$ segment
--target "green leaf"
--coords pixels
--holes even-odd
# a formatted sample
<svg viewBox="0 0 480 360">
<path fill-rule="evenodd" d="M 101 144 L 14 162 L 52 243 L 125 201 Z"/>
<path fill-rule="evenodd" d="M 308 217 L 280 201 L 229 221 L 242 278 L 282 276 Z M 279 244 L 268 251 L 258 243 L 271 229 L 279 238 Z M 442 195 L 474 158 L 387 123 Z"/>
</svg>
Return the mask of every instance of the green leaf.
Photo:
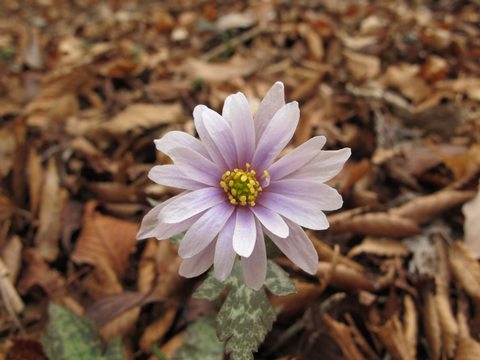
<svg viewBox="0 0 480 360">
<path fill-rule="evenodd" d="M 290 278 L 288 273 L 284 271 L 281 267 L 271 260 L 268 260 L 267 267 L 267 274 L 265 284 L 269 291 L 275 295 L 279 296 L 283 296 L 291 294 L 297 291 L 295 286 Z"/>
<path fill-rule="evenodd" d="M 173 360 L 189 360 L 193 359 L 212 360 L 222 360 L 224 357 L 224 344 L 218 340 L 216 333 L 214 319 L 210 317 L 202 317 L 191 325 L 188 328 L 185 342 L 179 350 L 177 350 L 173 356 Z"/>
<path fill-rule="evenodd" d="M 207 278 L 196 290 L 191 297 L 198 299 L 205 299 L 211 301 L 218 297 L 223 290 L 227 284 L 221 282 L 214 277 L 212 271 Z"/>
<path fill-rule="evenodd" d="M 257 291 L 249 288 L 245 285 L 239 264 L 236 262 L 231 276 L 227 281 L 231 286 L 229 293 L 217 316 L 217 332 L 219 339 L 225 342 L 225 347 L 226 353 L 230 354 L 232 360 L 253 359 L 253 352 L 257 352 L 259 344 L 264 340 L 267 333 L 271 330 L 273 323 L 276 318 L 276 314 L 263 288 Z"/>
<path fill-rule="evenodd" d="M 43 350 L 49 359 L 62 360 L 122 360 L 124 356 L 123 348 L 120 339 L 112 340 L 105 349 L 102 339 L 94 325 L 88 319 L 78 316 L 69 310 L 50 302 L 48 310 L 50 320 L 45 334 L 42 339 Z"/>
</svg>

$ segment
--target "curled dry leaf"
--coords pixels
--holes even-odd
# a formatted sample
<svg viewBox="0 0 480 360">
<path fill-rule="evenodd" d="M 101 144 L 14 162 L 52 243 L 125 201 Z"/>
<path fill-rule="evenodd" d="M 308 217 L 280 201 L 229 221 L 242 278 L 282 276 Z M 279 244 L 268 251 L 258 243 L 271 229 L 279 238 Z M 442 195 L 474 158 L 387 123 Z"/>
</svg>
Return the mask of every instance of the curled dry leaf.
<svg viewBox="0 0 480 360">
<path fill-rule="evenodd" d="M 326 326 L 327 330 L 331 337 L 337 344 L 340 348 L 343 354 L 347 359 L 352 360 L 367 360 L 362 354 L 357 347 L 353 338 L 351 329 L 346 325 L 342 323 L 331 318 L 328 314 L 324 314 L 322 317 L 323 324 Z"/>
<path fill-rule="evenodd" d="M 144 104 L 134 104 L 130 105 L 124 110 L 118 114 L 110 121 L 100 124 L 97 129 L 92 129 L 91 135 L 94 136 L 97 134 L 107 134 L 113 136 L 122 136 L 136 132 L 141 132 L 166 124 L 179 121 L 185 117 L 180 103 L 168 104 Z"/>
<path fill-rule="evenodd" d="M 5 266 L 8 271 L 8 276 L 11 282 L 15 285 L 18 274 L 21 268 L 22 262 L 22 248 L 23 246 L 20 237 L 15 235 L 10 238 L 2 249 L 0 257 L 3 261 Z"/>
<path fill-rule="evenodd" d="M 396 360 L 414 360 L 415 358 L 411 356 L 404 333 L 402 324 L 399 319 L 398 314 L 395 314 L 382 325 L 371 325 L 370 328 L 372 332 L 377 336 L 380 341 L 385 347 L 392 358 Z"/>
<path fill-rule="evenodd" d="M 459 340 L 458 347 L 455 357 L 456 360 L 475 360 L 480 358 L 480 343 L 471 338 L 467 337 L 464 337 Z"/>
<path fill-rule="evenodd" d="M 409 354 L 412 359 L 416 359 L 417 340 L 418 332 L 417 313 L 414 301 L 410 295 L 405 295 L 404 300 L 403 330 L 405 336 L 406 344 Z"/>
<path fill-rule="evenodd" d="M 423 223 L 428 221 L 447 210 L 464 203 L 474 196 L 474 192 L 469 191 L 443 190 L 434 194 L 421 197 L 417 197 L 403 205 L 396 208 L 390 209 L 389 213 L 395 216 L 399 216 L 404 218 L 413 220 L 418 223 Z"/>
<path fill-rule="evenodd" d="M 66 190 L 60 187 L 57 166 L 54 158 L 50 158 L 44 177 L 41 199 L 39 218 L 39 228 L 35 238 L 36 249 L 40 255 L 48 261 L 52 261 L 57 258 L 59 251 L 58 241 L 60 237 L 61 229 L 61 214 L 64 203 L 67 196 Z"/>
<path fill-rule="evenodd" d="M 377 76 L 380 72 L 381 65 L 381 61 L 379 57 L 364 54 L 348 50 L 344 50 L 344 55 L 347 60 L 347 67 L 351 74 L 353 79 L 359 81 L 368 80 L 372 79 Z"/>
<path fill-rule="evenodd" d="M 104 215 L 96 211 L 97 202 L 91 201 L 86 204 L 83 219 L 82 231 L 77 241 L 76 247 L 72 256 L 72 260 L 78 263 L 86 263 L 95 266 L 102 264 L 113 270 L 116 275 L 121 279 L 126 268 L 128 257 L 135 249 L 136 243 L 136 234 L 138 230 L 138 224 L 124 220 Z"/>
<path fill-rule="evenodd" d="M 465 237 L 464 239 L 466 244 L 470 250 L 472 250 L 476 258 L 480 258 L 480 223 L 479 219 L 480 209 L 480 190 L 475 197 L 470 201 L 463 206 L 462 210 L 465 217 L 464 228 Z"/>
<path fill-rule="evenodd" d="M 418 102 L 426 98 L 431 94 L 431 90 L 427 83 L 420 75 L 421 68 L 417 65 L 404 63 L 399 65 L 391 65 L 384 74 L 381 79 L 382 84 L 386 87 L 393 87 L 397 89 L 406 97 L 410 99 L 414 102 Z"/>
<path fill-rule="evenodd" d="M 14 132 L 8 128 L 2 128 L 0 131 L 0 179 L 2 179 L 9 174 L 13 164 L 13 155 L 15 151 L 17 146 L 17 142 L 15 138 Z"/>
<path fill-rule="evenodd" d="M 318 285 L 299 281 L 295 281 L 295 286 L 298 292 L 285 296 L 272 296 L 271 299 L 272 305 L 281 309 L 281 311 L 279 315 L 280 319 L 290 319 L 296 315 L 300 313 L 314 301 L 323 291 Z"/>
<path fill-rule="evenodd" d="M 378 236 L 399 237 L 409 236 L 418 234 L 422 231 L 414 221 L 390 214 L 386 213 L 368 213 L 355 216 L 349 219 L 331 224 L 330 231 L 338 233 L 349 232 L 353 232 L 358 234 Z"/>
<path fill-rule="evenodd" d="M 448 253 L 450 266 L 455 278 L 468 295 L 478 302 L 480 302 L 480 266 L 473 255 L 463 243 L 458 241 L 450 246 Z"/>
<path fill-rule="evenodd" d="M 42 256 L 33 250 L 27 250 L 24 255 L 24 257 L 28 266 L 26 270 L 23 274 L 18 285 L 19 292 L 25 295 L 32 286 L 38 286 L 44 290 L 50 298 L 52 298 L 60 294 L 65 290 L 66 284 L 64 279 L 59 272 L 50 268 Z"/>
<path fill-rule="evenodd" d="M 7 311 L 13 316 L 20 313 L 24 310 L 24 304 L 22 300 L 9 277 L 9 273 L 7 268 L 2 260 L 0 258 L 0 293 L 3 305 L 6 307 Z"/>
<path fill-rule="evenodd" d="M 140 313 L 140 307 L 134 307 L 115 318 L 101 328 L 100 332 L 102 336 L 107 342 L 118 336 L 122 337 L 134 330 L 137 321 Z"/>
<path fill-rule="evenodd" d="M 348 267 L 342 264 L 337 264 L 331 274 L 331 263 L 319 261 L 318 267 L 317 276 L 324 276 L 329 274 L 330 278 L 330 284 L 335 287 L 348 290 L 359 289 L 365 290 L 370 292 L 374 292 L 377 288 L 377 286 L 374 281 L 368 278 L 364 273 L 354 269 Z"/>
<path fill-rule="evenodd" d="M 367 237 L 362 242 L 362 243 L 354 247 L 349 251 L 348 256 L 353 257 L 359 254 L 364 253 L 372 254 L 382 256 L 399 256 L 404 257 L 410 255 L 410 250 L 401 242 L 397 240 L 387 238 L 383 238 Z"/>
<path fill-rule="evenodd" d="M 31 148 L 29 152 L 27 164 L 27 170 L 29 191 L 30 201 L 30 208 L 31 212 L 35 215 L 37 213 L 40 202 L 42 182 L 43 180 L 43 174 L 40 157 L 37 152 L 35 148 Z"/>
<path fill-rule="evenodd" d="M 139 264 L 138 273 L 138 281 L 137 288 L 140 293 L 147 293 L 153 289 L 156 276 L 156 268 L 155 253 L 156 255 L 158 241 L 154 239 L 148 239 Z"/>
<path fill-rule="evenodd" d="M 177 311 L 175 307 L 170 307 L 159 319 L 148 325 L 143 334 L 140 340 L 140 346 L 143 351 L 147 353 L 151 352 L 151 348 L 152 344 L 162 340 L 165 335 L 168 331 L 172 325 L 176 315 Z"/>
<path fill-rule="evenodd" d="M 187 59 L 182 67 L 183 71 L 187 73 L 191 79 L 202 79 L 209 82 L 225 82 L 235 78 L 247 76 L 251 74 L 262 66 L 262 61 L 253 58 L 247 59 L 237 56 L 235 56 L 227 62 L 221 63 L 211 63 L 205 62 L 192 58 Z"/>
<path fill-rule="evenodd" d="M 441 350 L 442 342 L 441 338 L 442 334 L 440 324 L 439 316 L 435 299 L 435 297 L 430 291 L 426 290 L 423 295 L 423 324 L 426 337 L 431 358 L 435 360 L 439 359 Z"/>
</svg>

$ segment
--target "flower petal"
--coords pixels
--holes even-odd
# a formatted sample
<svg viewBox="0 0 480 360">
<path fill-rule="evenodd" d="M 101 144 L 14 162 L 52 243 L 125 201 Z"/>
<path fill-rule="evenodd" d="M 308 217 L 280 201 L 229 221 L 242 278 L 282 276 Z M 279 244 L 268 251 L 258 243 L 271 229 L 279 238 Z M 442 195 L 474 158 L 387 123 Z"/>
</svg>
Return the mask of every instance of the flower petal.
<svg viewBox="0 0 480 360">
<path fill-rule="evenodd" d="M 235 143 L 234 136 L 232 132 L 232 129 L 227 121 L 220 115 L 214 111 L 208 108 L 205 108 L 202 114 L 203 118 L 203 124 L 208 132 L 212 140 L 228 166 L 231 170 L 237 166 L 237 151 L 235 147 Z"/>
<path fill-rule="evenodd" d="M 161 138 L 154 140 L 157 150 L 162 152 L 169 156 L 170 156 L 171 150 L 175 148 L 182 147 L 189 148 L 195 151 L 208 158 L 208 153 L 203 145 L 199 140 L 192 136 L 184 132 L 178 131 L 170 131 Z"/>
<path fill-rule="evenodd" d="M 265 227 L 273 233 L 278 236 L 284 238 L 288 236 L 289 232 L 288 226 L 280 215 L 273 211 L 258 204 L 249 209 L 254 213 L 255 216 L 262 224 Z"/>
<path fill-rule="evenodd" d="M 266 192 L 287 196 L 295 200 L 298 200 L 306 202 L 310 202 L 315 205 L 318 209 L 330 211 L 339 209 L 343 204 L 342 196 L 333 188 L 322 183 L 314 181 L 299 179 L 286 179 L 272 182 Z"/>
<path fill-rule="evenodd" d="M 267 93 L 263 99 L 254 118 L 255 131 L 256 141 L 257 145 L 265 130 L 275 114 L 279 109 L 285 105 L 284 92 L 284 86 L 282 82 L 276 82 Z"/>
<path fill-rule="evenodd" d="M 319 154 L 327 139 L 323 136 L 317 136 L 310 139 L 274 163 L 268 170 L 272 180 L 280 179 L 299 169 L 310 161 Z"/>
<path fill-rule="evenodd" d="M 246 285 L 250 288 L 257 290 L 261 288 L 265 281 L 267 270 L 267 261 L 264 237 L 261 226 L 257 220 L 257 237 L 255 242 L 255 246 L 252 253 L 249 258 L 243 257 L 241 259 L 241 263 L 244 277 Z"/>
<path fill-rule="evenodd" d="M 203 105 L 197 105 L 194 109 L 193 114 L 195 127 L 199 136 L 209 155 L 213 162 L 218 166 L 226 171 L 228 165 L 220 152 L 213 139 L 209 133 L 205 125 L 204 112 L 209 108 Z"/>
<path fill-rule="evenodd" d="M 171 223 L 177 223 L 185 220 L 220 203 L 226 202 L 226 197 L 223 191 L 218 188 L 208 187 L 187 193 L 168 204 L 161 210 L 159 218 L 162 222 Z"/>
<path fill-rule="evenodd" d="M 304 166 L 288 176 L 289 178 L 306 179 L 323 182 L 330 180 L 341 171 L 346 161 L 350 157 L 351 153 L 350 148 L 344 148 L 340 150 L 330 151 L 322 151 L 308 163 Z"/>
<path fill-rule="evenodd" d="M 193 150 L 186 148 L 177 148 L 172 150 L 171 155 L 175 166 L 186 176 L 201 183 L 212 186 L 218 186 L 222 173 L 214 163 Z"/>
<path fill-rule="evenodd" d="M 178 254 L 183 258 L 189 258 L 196 255 L 210 244 L 224 226 L 226 222 L 233 213 L 234 207 L 228 203 L 223 203 L 213 207 L 204 213 L 189 229 L 180 243 Z"/>
<path fill-rule="evenodd" d="M 227 120 L 231 125 L 235 142 L 238 162 L 237 166 L 241 168 L 248 162 L 252 160 L 255 148 L 255 132 L 254 125 L 248 102 L 244 94 L 239 92 L 233 95 L 231 95 L 226 99 L 223 111 L 223 114 Z"/>
<path fill-rule="evenodd" d="M 262 172 L 269 167 L 281 151 L 291 139 L 297 126 L 300 114 L 298 104 L 297 102 L 292 102 L 285 105 L 279 110 L 275 114 L 265 130 L 261 138 L 258 143 L 252 162 L 252 168 Z"/>
<path fill-rule="evenodd" d="M 183 277 L 190 278 L 198 276 L 203 273 L 209 269 L 213 262 L 215 250 L 215 242 L 211 242 L 205 249 L 196 255 L 190 258 L 184 259 L 181 263 L 179 270 L 179 274 Z"/>
<path fill-rule="evenodd" d="M 284 195 L 264 191 L 258 201 L 258 203 L 304 227 L 316 230 L 323 230 L 329 227 L 329 224 L 325 215 L 315 202 L 295 199 Z"/>
<path fill-rule="evenodd" d="M 234 231 L 233 236 L 233 247 L 236 253 L 241 256 L 245 257 L 249 257 L 253 250 L 255 244 L 256 236 L 256 231 L 255 218 L 252 212 L 247 208 L 242 206 L 238 206 L 236 210 L 236 219 Z"/>
<path fill-rule="evenodd" d="M 236 254 L 233 248 L 233 234 L 235 223 L 235 216 L 231 216 L 228 220 L 223 228 L 219 234 L 216 242 L 214 262 L 214 274 L 216 278 L 220 281 L 224 281 L 231 273 L 236 256 Z"/>
<path fill-rule="evenodd" d="M 160 221 L 160 213 L 163 208 L 175 200 L 182 197 L 187 193 L 182 193 L 165 201 L 151 209 L 144 217 L 139 231 L 137 235 L 137 240 L 153 237 L 157 238 L 159 240 L 167 239 L 179 233 L 184 231 L 192 225 L 202 214 L 196 215 L 184 221 L 174 224 L 168 224 Z"/>
<path fill-rule="evenodd" d="M 281 251 L 294 263 L 307 273 L 313 275 L 317 272 L 318 260 L 318 255 L 313 245 L 301 227 L 292 222 L 287 220 L 287 223 L 290 229 L 290 235 L 284 239 L 276 236 L 266 230 L 267 234 Z"/>
<path fill-rule="evenodd" d="M 149 179 L 153 181 L 158 184 L 171 187 L 189 190 L 196 190 L 205 187 L 205 184 L 195 181 L 183 175 L 179 169 L 174 165 L 160 165 L 152 167 L 148 174 Z"/>
</svg>

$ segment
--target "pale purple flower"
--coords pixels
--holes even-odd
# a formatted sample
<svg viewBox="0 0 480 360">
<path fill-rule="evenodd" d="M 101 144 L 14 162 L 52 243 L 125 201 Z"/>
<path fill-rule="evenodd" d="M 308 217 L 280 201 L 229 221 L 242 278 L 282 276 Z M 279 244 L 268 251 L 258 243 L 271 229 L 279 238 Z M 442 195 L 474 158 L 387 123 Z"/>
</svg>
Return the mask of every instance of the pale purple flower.
<svg viewBox="0 0 480 360">
<path fill-rule="evenodd" d="M 235 258 L 240 257 L 245 281 L 250 288 L 259 289 L 265 281 L 267 263 L 264 234 L 268 236 L 284 254 L 300 268 L 310 274 L 316 274 L 318 262 L 317 252 L 301 227 L 320 230 L 330 227 L 323 210 L 336 210 L 342 206 L 342 199 L 338 192 L 323 183 L 338 174 L 351 152 L 348 148 L 335 151 L 322 151 L 326 138 L 322 136 L 314 137 L 276 161 L 276 157 L 291 139 L 299 121 L 299 109 L 297 101 L 285 104 L 283 83 L 277 81 L 269 91 L 261 103 L 256 115 L 252 117 L 246 97 L 240 92 L 229 96 L 226 100 L 221 115 L 201 104 L 194 109 L 194 121 L 200 140 L 183 132 L 171 131 L 155 142 L 157 149 L 172 158 L 174 165 L 153 166 L 148 177 L 159 184 L 184 189 L 182 193 L 154 207 L 144 218 L 137 238 L 142 239 L 151 237 L 166 239 L 185 231 L 185 235 L 179 246 L 179 254 L 183 259 L 179 273 L 185 277 L 195 277 L 207 271 L 213 263 L 215 277 L 223 282 L 230 274 Z"/>
</svg>

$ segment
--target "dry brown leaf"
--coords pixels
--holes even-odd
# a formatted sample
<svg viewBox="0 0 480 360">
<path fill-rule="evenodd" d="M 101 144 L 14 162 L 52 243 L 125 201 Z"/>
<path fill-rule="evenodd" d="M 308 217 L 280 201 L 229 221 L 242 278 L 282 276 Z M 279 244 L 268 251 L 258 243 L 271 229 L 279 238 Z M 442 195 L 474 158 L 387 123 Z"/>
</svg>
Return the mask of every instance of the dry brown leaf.
<svg viewBox="0 0 480 360">
<path fill-rule="evenodd" d="M 350 232 L 366 235 L 396 237 L 404 237 L 418 234 L 422 231 L 414 221 L 387 213 L 368 213 L 355 216 L 349 219 L 342 221 L 331 223 L 330 231 L 337 233 Z"/>
<path fill-rule="evenodd" d="M 426 337 L 428 344 L 428 348 L 432 359 L 435 360 L 439 359 L 442 345 L 441 335 L 441 330 L 439 316 L 435 299 L 435 297 L 430 291 L 426 290 L 423 297 L 424 298 L 423 307 L 423 324 Z"/>
<path fill-rule="evenodd" d="M 60 295 L 65 289 L 66 284 L 65 280 L 59 272 L 50 268 L 42 256 L 33 250 L 27 250 L 24 255 L 25 260 L 28 265 L 27 269 L 23 273 L 18 285 L 19 292 L 23 294 L 27 293 L 31 287 L 38 286 L 44 290 L 50 298 Z"/>
<path fill-rule="evenodd" d="M 413 300 L 410 295 L 405 295 L 404 300 L 403 329 L 407 347 L 411 358 L 416 359 L 417 340 L 418 334 L 417 311 Z"/>
<path fill-rule="evenodd" d="M 108 295 L 120 294 L 124 290 L 117 275 L 113 269 L 107 264 L 102 262 L 95 265 L 95 267 L 92 272 L 87 275 L 84 279 L 82 283 L 86 290 L 89 294 L 94 300 L 98 300 Z"/>
<path fill-rule="evenodd" d="M 160 349 L 167 359 L 173 359 L 173 356 L 176 351 L 183 345 L 185 341 L 186 331 L 183 331 L 178 333 L 173 337 L 166 342 Z M 155 360 L 159 359 L 155 356 L 153 356 L 148 359 L 151 360 Z"/>
<path fill-rule="evenodd" d="M 480 209 L 480 190 L 475 197 L 467 203 L 463 205 L 462 210 L 465 217 L 464 228 L 464 240 L 466 245 L 474 254 L 477 259 L 480 257 L 480 223 L 479 219 Z"/>
<path fill-rule="evenodd" d="M 91 201 L 85 205 L 85 211 L 83 221 L 82 231 L 77 241 L 76 247 L 72 256 L 72 260 L 78 263 L 86 263 L 95 266 L 102 264 L 112 269 L 119 278 L 121 278 L 127 267 L 128 256 L 135 250 L 136 242 L 136 234 L 138 230 L 138 224 L 104 215 L 96 211 L 97 202 Z"/>
<path fill-rule="evenodd" d="M 180 103 L 168 104 L 146 104 L 141 103 L 130 105 L 124 110 L 118 114 L 110 121 L 101 124 L 95 129 L 90 130 L 93 137 L 96 133 L 103 134 L 107 134 L 113 136 L 121 136 L 130 135 L 134 132 L 140 133 L 146 130 L 155 128 L 161 125 L 168 124 L 174 122 L 180 122 L 186 118 Z"/>
<path fill-rule="evenodd" d="M 285 296 L 272 296 L 271 299 L 272 304 L 275 308 L 279 307 L 281 310 L 278 316 L 282 319 L 290 319 L 300 313 L 314 301 L 321 294 L 322 290 L 318 285 L 299 281 L 295 281 L 295 286 L 298 292 Z"/>
<path fill-rule="evenodd" d="M 449 209 L 464 203 L 473 197 L 474 193 L 470 191 L 442 190 L 431 195 L 416 197 L 414 199 L 399 207 L 390 209 L 389 213 L 395 216 L 398 216 L 406 219 L 410 219 L 420 224 L 428 221 Z"/>
<path fill-rule="evenodd" d="M 353 79 L 357 81 L 361 81 L 368 80 L 375 78 L 380 72 L 381 66 L 381 61 L 379 57 L 360 53 L 348 50 L 344 50 L 344 55 L 347 60 L 347 67 L 351 74 Z"/>
<path fill-rule="evenodd" d="M 147 326 L 140 340 L 140 346 L 143 351 L 147 353 L 151 353 L 152 344 L 158 342 L 163 339 L 163 338 L 172 325 L 176 315 L 177 309 L 173 307 L 169 307 L 166 311 L 159 319 Z"/>
<path fill-rule="evenodd" d="M 480 343 L 471 338 L 467 337 L 464 337 L 459 340 L 457 351 L 455 355 L 455 360 L 476 360 L 480 358 Z"/>
<path fill-rule="evenodd" d="M 456 321 L 451 308 L 449 299 L 447 295 L 441 293 L 437 293 L 434 300 L 435 300 L 436 308 L 441 330 L 443 347 L 446 354 L 449 358 L 453 357 L 457 344 L 458 331 L 459 331 Z"/>
<path fill-rule="evenodd" d="M 6 127 L 2 127 L 0 130 L 0 179 L 2 179 L 9 174 L 13 164 L 13 155 L 15 151 L 17 146 L 17 142 L 14 134 L 10 129 Z"/>
<path fill-rule="evenodd" d="M 58 241 L 60 237 L 62 224 L 61 223 L 61 214 L 64 203 L 67 196 L 66 190 L 60 187 L 57 166 L 54 158 L 50 158 L 44 177 L 39 216 L 39 228 L 35 238 L 36 249 L 40 255 L 44 257 L 48 261 L 52 261 L 56 259 L 59 253 Z"/>
<path fill-rule="evenodd" d="M 148 239 L 139 264 L 137 282 L 137 288 L 140 293 L 147 293 L 153 289 L 156 276 L 156 268 L 155 255 L 157 251 L 157 245 L 158 241 L 154 239 Z"/>
<path fill-rule="evenodd" d="M 27 171 L 29 191 L 30 201 L 30 210 L 34 215 L 37 214 L 38 209 L 40 202 L 42 182 L 43 182 L 43 172 L 41 164 L 41 160 L 35 148 L 31 148 L 29 152 L 27 166 Z"/>
<path fill-rule="evenodd" d="M 348 256 L 353 257 L 359 254 L 364 253 L 372 254 L 382 256 L 399 256 L 404 257 L 409 255 L 410 251 L 407 246 L 397 240 L 390 239 L 386 238 L 382 238 L 366 237 L 362 242 L 362 243 L 354 247 L 349 251 Z"/>
<path fill-rule="evenodd" d="M 298 31 L 302 38 L 304 38 L 307 44 L 314 60 L 321 60 L 324 55 L 324 49 L 322 39 L 319 35 L 317 31 L 316 31 L 307 23 L 300 23 L 298 27 Z"/>
<path fill-rule="evenodd" d="M 102 336 L 107 342 L 116 337 L 121 336 L 121 337 L 125 336 L 134 330 L 137 321 L 140 313 L 140 307 L 135 307 L 123 313 L 119 316 L 115 318 L 101 328 L 100 332 Z"/>
<path fill-rule="evenodd" d="M 328 274 L 330 277 L 329 281 L 332 286 L 347 290 L 362 289 L 371 292 L 377 291 L 377 284 L 372 280 L 367 277 L 364 273 L 341 264 L 337 264 L 331 273 L 331 263 L 320 261 L 318 265 L 317 276 L 321 277 Z"/>
<path fill-rule="evenodd" d="M 235 78 L 248 76 L 262 66 L 262 61 L 252 58 L 247 59 L 237 56 L 235 56 L 228 61 L 223 63 L 210 63 L 201 61 L 194 58 L 190 58 L 186 60 L 181 69 L 188 74 L 191 79 L 202 79 L 209 82 L 226 82 Z"/>
<path fill-rule="evenodd" d="M 348 326 L 331 318 L 327 313 L 322 316 L 323 325 L 324 324 L 331 337 L 337 344 L 346 358 L 350 360 L 361 360 L 366 359 L 359 350 L 356 345 L 353 339 L 352 332 Z"/>
<path fill-rule="evenodd" d="M 371 325 L 370 330 L 377 335 L 379 339 L 385 347 L 392 358 L 396 360 L 414 360 L 415 358 L 411 356 L 407 342 L 403 330 L 402 325 L 398 317 L 398 314 L 395 314 L 382 325 Z"/>
<path fill-rule="evenodd" d="M 18 235 L 13 235 L 7 242 L 3 248 L 0 257 L 3 261 L 5 266 L 8 271 L 8 276 L 13 285 L 15 284 L 18 275 L 21 268 L 22 262 L 22 241 Z"/>
<path fill-rule="evenodd" d="M 480 266 L 471 252 L 466 247 L 463 243 L 458 241 L 450 246 L 448 253 L 450 265 L 454 276 L 463 289 L 476 301 L 480 302 Z"/>
<path fill-rule="evenodd" d="M 22 300 L 9 277 L 9 272 L 1 258 L 0 261 L 0 298 L 2 299 L 2 303 L 6 308 L 8 313 L 14 316 L 24 311 L 24 304 Z"/>
<path fill-rule="evenodd" d="M 428 97 L 431 93 L 430 86 L 426 83 L 424 79 L 419 76 L 420 68 L 418 65 L 404 63 L 399 65 L 391 65 L 382 77 L 381 81 L 385 87 L 393 87 L 397 89 L 406 97 L 410 99 L 414 102 L 418 102 Z"/>
</svg>

